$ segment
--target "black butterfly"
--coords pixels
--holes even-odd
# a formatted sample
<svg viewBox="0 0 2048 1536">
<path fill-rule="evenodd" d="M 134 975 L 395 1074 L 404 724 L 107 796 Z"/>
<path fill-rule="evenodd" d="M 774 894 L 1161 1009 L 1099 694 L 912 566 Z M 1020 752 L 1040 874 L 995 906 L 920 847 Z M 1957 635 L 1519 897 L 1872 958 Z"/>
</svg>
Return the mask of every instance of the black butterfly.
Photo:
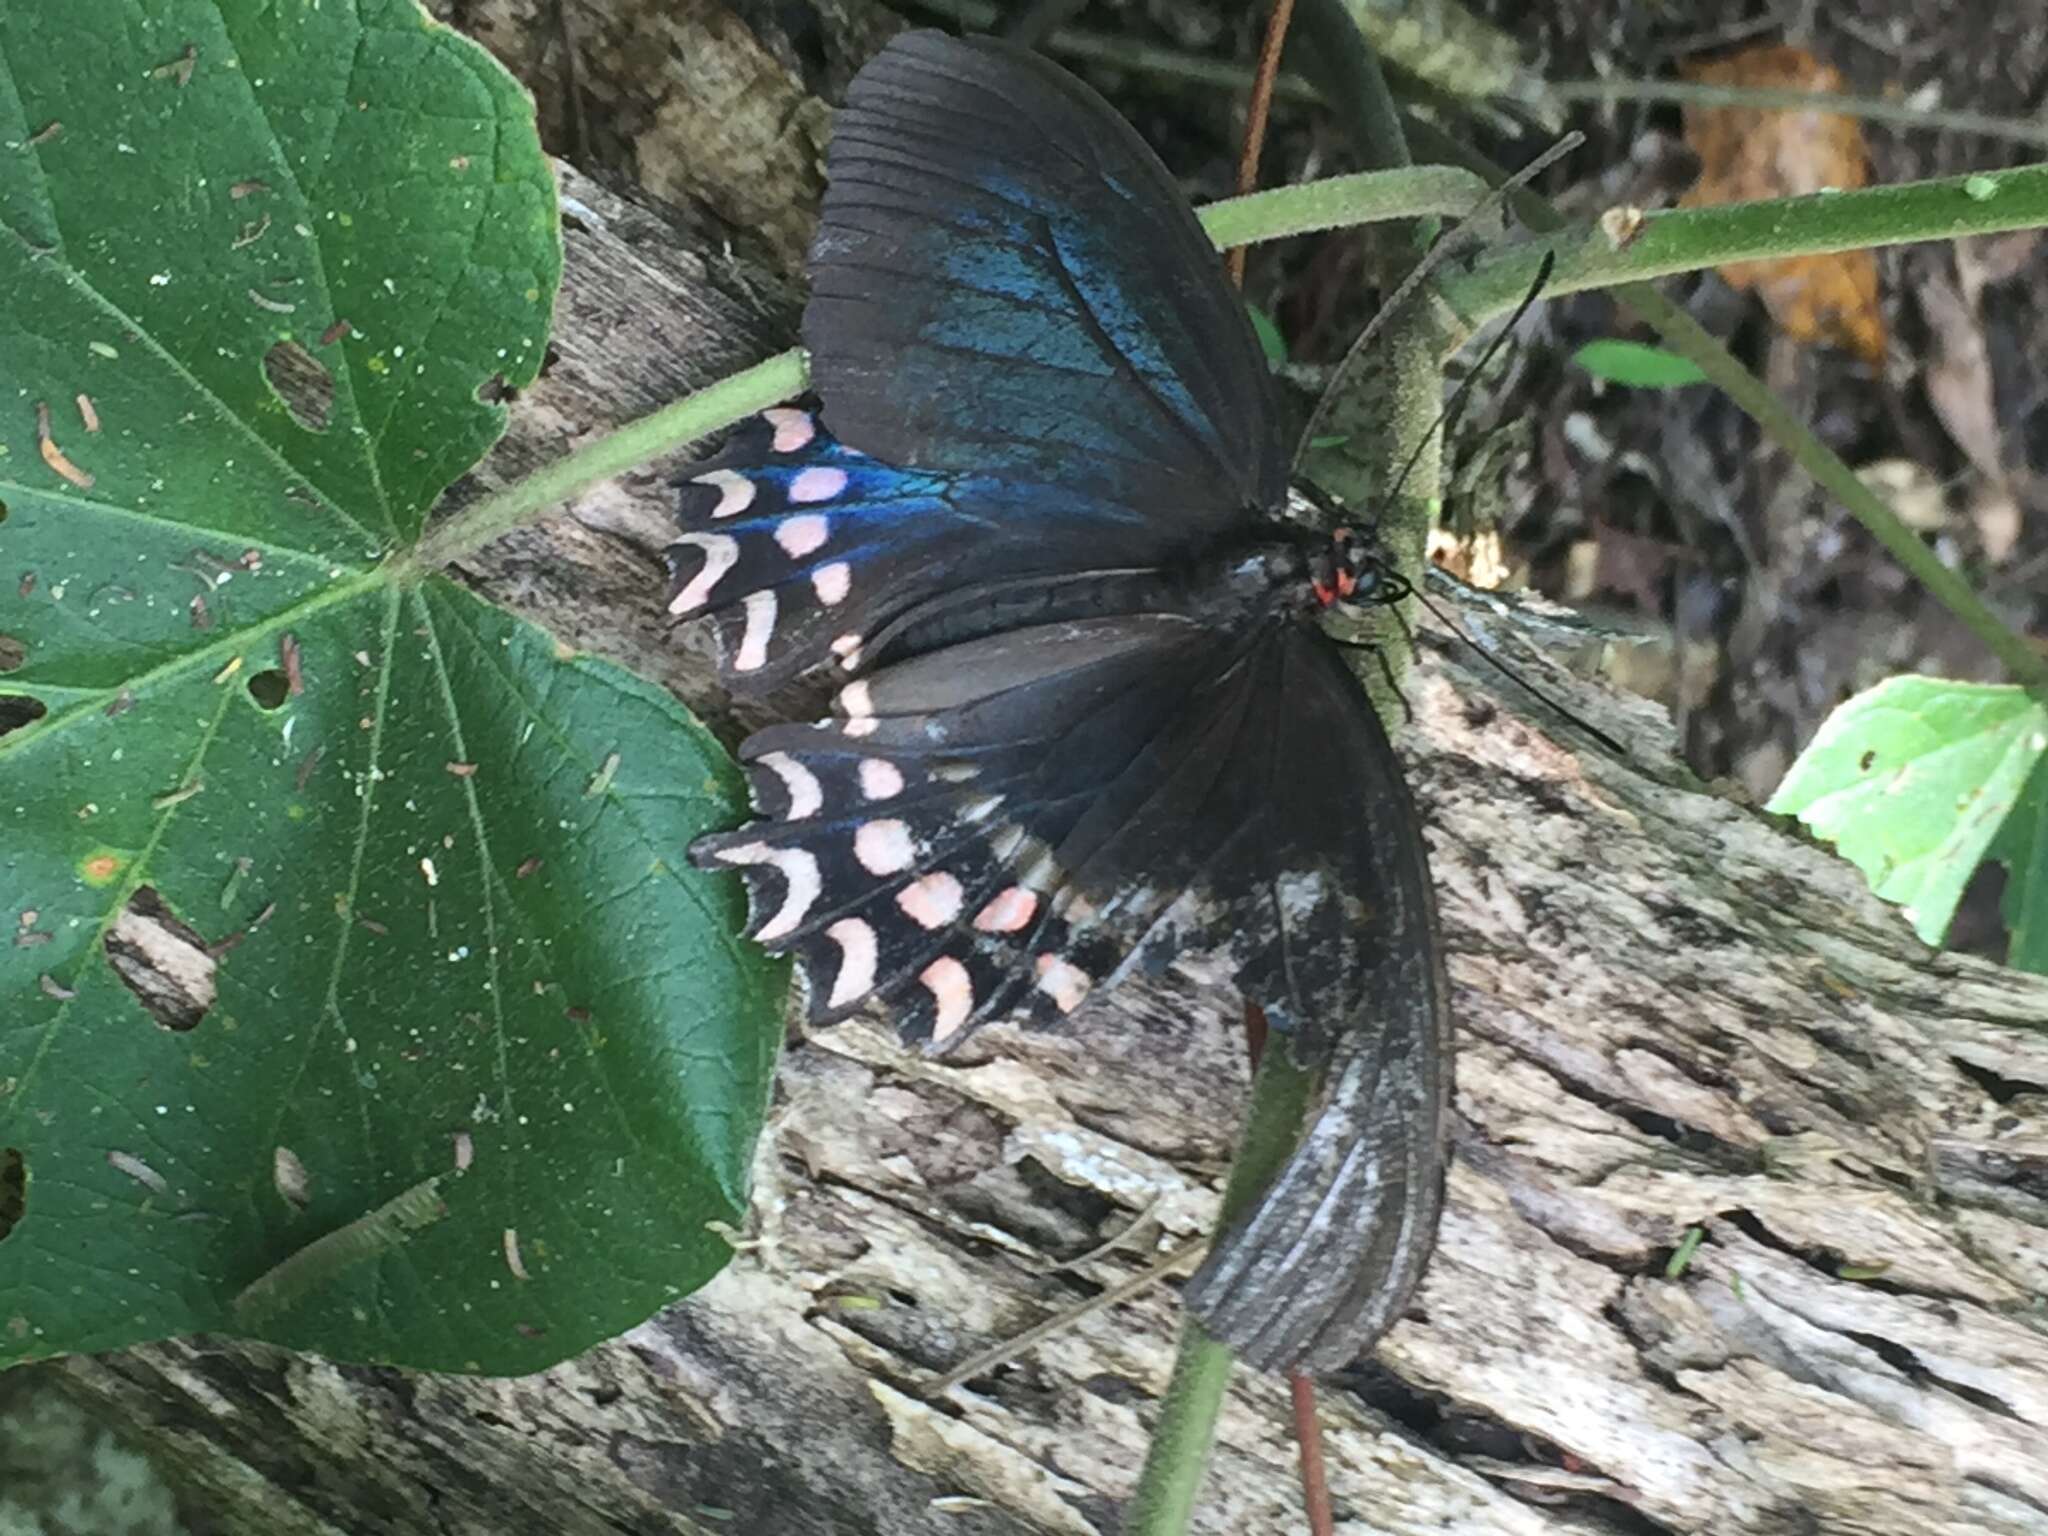
<svg viewBox="0 0 2048 1536">
<path fill-rule="evenodd" d="M 833 721 L 763 729 L 743 745 L 759 821 L 694 845 L 694 861 L 747 876 L 753 939 L 796 957 L 816 1021 L 881 1000 L 908 1037 L 945 1050 L 991 1017 L 1058 1018 L 1136 969 L 1155 972 L 1182 950 L 1219 951 L 1303 1062 L 1329 1065 L 1327 1103 L 1259 1207 L 1219 1239 L 1186 1293 L 1203 1324 L 1255 1365 L 1333 1368 L 1369 1344 L 1400 1314 L 1427 1260 L 1439 1210 L 1449 1031 L 1426 851 L 1395 755 L 1319 614 L 1334 602 L 1388 601 L 1396 581 L 1372 540 L 1292 522 L 1279 405 L 1253 331 L 1192 211 L 1161 163 L 1105 102 L 1056 66 L 1010 45 L 918 32 L 899 37 L 858 74 L 835 124 L 803 333 L 824 415 L 789 407 L 758 417 L 684 484 L 671 613 L 713 617 L 730 686 L 761 691 L 824 663 L 846 674 Z"/>
</svg>

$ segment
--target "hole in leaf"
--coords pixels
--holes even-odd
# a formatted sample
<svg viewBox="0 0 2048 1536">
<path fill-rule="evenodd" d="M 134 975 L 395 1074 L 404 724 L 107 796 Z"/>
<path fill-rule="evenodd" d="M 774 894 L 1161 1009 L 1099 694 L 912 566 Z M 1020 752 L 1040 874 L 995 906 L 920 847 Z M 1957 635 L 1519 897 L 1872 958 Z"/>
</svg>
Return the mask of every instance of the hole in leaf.
<svg viewBox="0 0 2048 1536">
<path fill-rule="evenodd" d="M 26 662 L 26 646 L 22 641 L 11 635 L 0 633 L 0 674 L 15 671 Z"/>
<path fill-rule="evenodd" d="M 0 695 L 0 738 L 41 718 L 48 712 L 41 700 L 21 696 Z"/>
<path fill-rule="evenodd" d="M 9 513 L 9 509 L 8 505 L 4 499 L 0 499 L 0 523 L 4 523 Z"/>
<path fill-rule="evenodd" d="M 509 385 L 502 374 L 494 374 L 479 385 L 476 391 L 475 398 L 482 403 L 504 403 L 517 398 L 517 390 Z"/>
<path fill-rule="evenodd" d="M 249 695 L 261 708 L 267 711 L 280 707 L 290 692 L 288 675 L 280 668 L 269 668 L 251 675 L 246 684 Z"/>
<path fill-rule="evenodd" d="M 14 1147 L 0 1148 L 0 1241 L 4 1241 L 21 1219 L 25 1211 L 26 1185 L 25 1161 L 22 1153 Z"/>
<path fill-rule="evenodd" d="M 214 1003 L 216 962 L 203 936 L 171 913 L 152 886 L 139 886 L 104 941 L 110 964 L 152 1020 L 163 1028 L 182 1032 L 196 1026 Z"/>
<path fill-rule="evenodd" d="M 324 432 L 330 420 L 334 394 L 334 378 L 326 365 L 296 341 L 282 341 L 271 346 L 263 357 L 263 370 L 267 381 L 299 426 L 313 432 Z"/>
</svg>

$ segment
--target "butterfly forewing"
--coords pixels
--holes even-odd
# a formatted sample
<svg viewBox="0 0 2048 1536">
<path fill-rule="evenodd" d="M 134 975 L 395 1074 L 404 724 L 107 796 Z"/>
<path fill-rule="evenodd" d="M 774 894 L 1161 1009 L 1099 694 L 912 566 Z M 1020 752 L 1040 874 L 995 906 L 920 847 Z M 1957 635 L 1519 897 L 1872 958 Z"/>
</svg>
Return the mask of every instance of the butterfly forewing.
<svg viewBox="0 0 2048 1536">
<path fill-rule="evenodd" d="M 1185 199 L 1150 148 L 1099 97 L 1048 61 L 998 44 L 921 32 L 901 37 L 858 75 L 835 123 L 803 337 L 836 431 L 863 450 L 896 464 L 993 477 L 1148 516 L 1118 539 L 1126 558 L 1160 558 L 1194 547 L 1254 508 L 1277 508 L 1285 494 L 1285 464 L 1276 401 L 1250 321 Z"/>
</svg>

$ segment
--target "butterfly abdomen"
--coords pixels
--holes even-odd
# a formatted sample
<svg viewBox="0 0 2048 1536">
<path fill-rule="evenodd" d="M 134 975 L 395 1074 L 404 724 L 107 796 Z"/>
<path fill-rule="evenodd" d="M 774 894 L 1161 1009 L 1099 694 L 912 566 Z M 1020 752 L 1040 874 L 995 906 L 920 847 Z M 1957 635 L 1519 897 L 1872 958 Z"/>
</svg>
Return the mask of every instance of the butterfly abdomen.
<svg viewBox="0 0 2048 1536">
<path fill-rule="evenodd" d="M 1268 609 L 1290 581 L 1263 586 L 1235 577 L 1242 560 L 1234 551 L 1162 567 L 1083 571 L 1054 576 L 1035 575 L 970 581 L 901 615 L 867 647 L 867 660 L 879 665 L 1008 631 L 1121 616 L 1145 614 L 1186 619 L 1216 627 L 1232 627 L 1251 611 Z"/>
</svg>

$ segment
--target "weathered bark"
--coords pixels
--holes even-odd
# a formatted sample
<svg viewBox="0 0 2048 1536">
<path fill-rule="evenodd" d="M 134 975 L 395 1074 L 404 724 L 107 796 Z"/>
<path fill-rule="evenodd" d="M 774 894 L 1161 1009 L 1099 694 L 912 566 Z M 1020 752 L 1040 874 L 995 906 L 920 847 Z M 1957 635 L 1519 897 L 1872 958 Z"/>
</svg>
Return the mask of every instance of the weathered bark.
<svg viewBox="0 0 2048 1536">
<path fill-rule="evenodd" d="M 1460 1033 L 1460 1138 L 1437 1256 L 1417 1306 L 1364 1367 L 1324 1389 L 1331 1488 L 1355 1532 L 2048 1532 L 2048 1110 L 2048 982 L 1925 952 L 1848 866 L 1686 778 L 1660 711 L 1554 672 L 1548 685 L 1632 751 L 1626 763 L 1531 718 L 1492 678 L 1432 653 L 1407 688 L 1417 718 L 1404 743 L 1433 848 Z M 1125 990 L 1056 1036 L 991 1031 L 968 1059 L 937 1066 L 904 1053 L 876 1026 L 852 1022 L 791 1043 L 758 1172 L 758 1240 L 712 1286 L 626 1337 L 535 1379 L 491 1382 L 338 1366 L 228 1342 L 179 1343 L 67 1364 L 66 1380 L 164 1448 L 225 1531 L 1090 1533 L 1115 1529 L 1165 1383 L 1179 1311 L 1170 1286 L 1084 1318 L 1032 1354 L 935 1403 L 917 1395 L 927 1376 L 1120 1280 L 1209 1223 L 1245 1084 L 1232 997 L 1174 977 Z M 553 362 L 470 490 L 484 489 L 792 339 L 796 297 L 784 274 L 727 255 L 715 228 L 627 203 L 567 171 L 569 263 Z M 571 642 L 622 659 L 730 726 L 702 650 L 660 615 L 661 472 L 608 484 L 464 565 L 463 577 Z M 1298 1529 L 1285 1386 L 1239 1376 L 1196 1529 L 1232 1533 Z M 1676 1278 L 1665 1261 L 1690 1226 L 1706 1239 Z"/>
</svg>

